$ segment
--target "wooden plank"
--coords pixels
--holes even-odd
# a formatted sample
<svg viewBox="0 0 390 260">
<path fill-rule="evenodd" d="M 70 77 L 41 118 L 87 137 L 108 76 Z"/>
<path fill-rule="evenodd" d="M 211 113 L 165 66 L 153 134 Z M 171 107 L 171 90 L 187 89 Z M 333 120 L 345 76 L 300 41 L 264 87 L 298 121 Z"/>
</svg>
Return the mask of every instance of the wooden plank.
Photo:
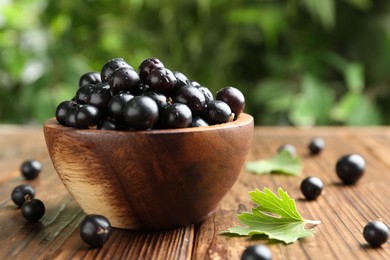
<svg viewBox="0 0 390 260">
<path fill-rule="evenodd" d="M 280 175 L 254 175 L 243 170 L 236 184 L 224 199 L 216 213 L 202 223 L 172 230 L 154 231 L 135 231 L 115 229 L 107 244 L 100 249 L 91 249 L 83 243 L 79 235 L 79 226 L 84 214 L 65 189 L 56 174 L 47 153 L 41 128 L 8 126 L 0 126 L 0 202 L 0 259 L 26 258 L 61 259 L 119 259 L 239 259 L 243 250 L 248 246 L 258 243 L 267 244 L 271 250 L 275 259 L 390 259 L 390 243 L 376 249 L 368 247 L 362 235 L 362 230 L 367 221 L 380 219 L 389 225 L 390 217 L 390 201 L 387 194 L 390 183 L 390 163 L 388 159 L 390 152 L 390 127 L 352 128 L 326 127 L 314 128 L 266 127 L 256 128 L 253 143 L 247 161 L 270 158 L 280 145 L 287 143 L 295 145 L 304 165 L 302 174 L 296 177 Z M 221 231 L 239 224 L 236 215 L 241 212 L 248 211 L 254 206 L 249 200 L 248 191 L 268 187 L 275 192 L 279 186 L 287 191 L 291 197 L 295 198 L 299 212 L 307 219 L 318 219 L 323 222 L 316 228 L 316 235 L 288 245 L 267 240 L 263 238 L 253 239 L 220 235 Z M 36 188 L 36 197 L 43 200 L 48 210 L 40 222 L 32 224 L 25 221 L 16 207 L 12 203 L 9 196 L 13 188 L 20 183 L 29 183 Z M 367 169 L 362 179 L 354 186 L 342 186 L 334 171 L 335 163 L 340 156 L 352 152 L 360 153 L 366 159 Z M 306 176 L 318 176 L 323 180 L 325 187 L 323 195 L 315 201 L 309 202 L 304 199 L 299 190 L 300 183 Z M 23 160 L 35 158 L 42 162 L 44 169 L 39 178 L 33 181 L 26 181 L 20 176 L 19 167 Z M 327 145 L 324 151 L 318 156 L 309 156 L 307 146 L 310 139 L 318 136 L 324 138 Z"/>
</svg>

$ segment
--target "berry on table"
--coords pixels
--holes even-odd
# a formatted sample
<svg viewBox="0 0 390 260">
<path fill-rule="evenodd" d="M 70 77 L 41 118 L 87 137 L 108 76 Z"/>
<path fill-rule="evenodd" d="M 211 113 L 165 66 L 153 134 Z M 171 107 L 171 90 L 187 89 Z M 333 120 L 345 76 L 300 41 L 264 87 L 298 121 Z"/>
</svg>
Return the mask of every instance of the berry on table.
<svg viewBox="0 0 390 260">
<path fill-rule="evenodd" d="M 91 214 L 86 216 L 83 220 L 80 225 L 80 235 L 83 241 L 92 247 L 100 247 L 104 245 L 108 239 L 111 234 L 111 225 L 108 219 L 104 216 L 95 214 Z"/>
<path fill-rule="evenodd" d="M 21 207 L 26 200 L 27 199 L 33 199 L 35 196 L 35 190 L 31 185 L 27 185 L 21 184 L 23 185 L 19 185 L 14 188 L 11 194 L 11 198 L 14 203 L 19 207 Z"/>
<path fill-rule="evenodd" d="M 30 180 L 34 179 L 38 176 L 42 169 L 42 165 L 38 160 L 32 159 L 34 160 L 27 160 L 23 162 L 20 168 L 21 172 L 25 179 Z"/>
<path fill-rule="evenodd" d="M 300 189 L 303 195 L 304 195 L 307 200 L 314 200 L 321 195 L 323 188 L 323 182 L 318 178 L 313 176 L 305 178 L 301 183 L 300 188 Z"/>
<path fill-rule="evenodd" d="M 267 246 L 263 245 L 252 245 L 254 246 L 250 246 L 245 249 L 241 256 L 241 260 L 271 260 L 272 258 L 272 253 Z"/>
<path fill-rule="evenodd" d="M 311 154 L 314 155 L 319 154 L 325 147 L 325 141 L 321 138 L 315 138 L 311 140 L 308 147 Z"/>
<path fill-rule="evenodd" d="M 24 202 L 21 208 L 21 210 L 23 217 L 27 220 L 31 222 L 35 222 L 42 218 L 45 213 L 45 207 L 42 201 L 38 199 L 29 199 Z"/>
<path fill-rule="evenodd" d="M 366 241 L 373 247 L 379 247 L 383 244 L 387 242 L 389 238 L 389 229 L 383 222 L 379 221 L 373 221 L 369 223 L 364 227 L 363 231 L 363 235 Z"/>
<path fill-rule="evenodd" d="M 336 165 L 336 172 L 338 177 L 342 180 L 344 184 L 353 184 L 357 182 L 363 175 L 365 170 L 365 161 L 363 157 L 358 154 L 350 154 L 342 156 L 337 162 Z"/>
<path fill-rule="evenodd" d="M 297 152 L 295 146 L 294 146 L 290 144 L 285 144 L 281 146 L 277 149 L 278 154 L 279 153 L 283 151 L 287 151 L 289 152 L 291 156 L 296 156 L 297 154 Z"/>
</svg>

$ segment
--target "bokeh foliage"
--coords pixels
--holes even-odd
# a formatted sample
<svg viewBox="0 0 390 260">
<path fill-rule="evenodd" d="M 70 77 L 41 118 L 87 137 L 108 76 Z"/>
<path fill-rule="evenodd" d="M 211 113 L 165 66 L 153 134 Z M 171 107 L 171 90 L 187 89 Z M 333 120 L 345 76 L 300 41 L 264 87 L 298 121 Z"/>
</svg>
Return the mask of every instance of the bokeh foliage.
<svg viewBox="0 0 390 260">
<path fill-rule="evenodd" d="M 0 123 L 40 123 L 53 116 L 56 106 L 60 101 L 71 98 L 76 90 L 80 75 L 87 71 L 98 70 L 109 58 L 124 57 L 135 69 L 144 58 L 158 57 L 168 68 L 181 71 L 191 78 L 210 88 L 214 92 L 227 85 L 235 86 L 244 92 L 247 99 L 246 111 L 254 116 L 257 124 L 278 125 L 374 125 L 390 123 L 389 109 L 390 99 L 390 2 L 381 0 L 218 0 L 122 0 L 112 1 L 82 0 L 78 1 L 60 0 L 2 0 L 0 4 Z"/>
</svg>

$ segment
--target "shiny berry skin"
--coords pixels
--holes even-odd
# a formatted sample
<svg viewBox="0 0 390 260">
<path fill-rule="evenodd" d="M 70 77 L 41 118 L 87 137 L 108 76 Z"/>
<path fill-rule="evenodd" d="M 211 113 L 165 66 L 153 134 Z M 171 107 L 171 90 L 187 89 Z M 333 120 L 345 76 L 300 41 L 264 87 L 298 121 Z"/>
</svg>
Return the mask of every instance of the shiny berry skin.
<svg viewBox="0 0 390 260">
<path fill-rule="evenodd" d="M 96 84 L 101 82 L 101 76 L 99 72 L 91 71 L 93 72 L 88 72 L 82 75 L 79 80 L 79 87 L 81 87 L 85 85 L 92 84 Z"/>
<path fill-rule="evenodd" d="M 27 220 L 31 222 L 36 222 L 44 216 L 45 212 L 45 208 L 44 204 L 41 200 L 37 199 L 32 199 L 25 202 L 24 202 L 21 208 L 21 210 L 23 217 Z"/>
<path fill-rule="evenodd" d="M 136 96 L 130 100 L 125 106 L 123 112 L 123 116 L 124 116 L 123 120 L 126 127 L 130 128 L 134 128 L 140 130 L 145 130 L 153 127 L 157 121 L 159 116 L 159 111 L 157 103 L 151 98 L 147 96 Z"/>
<path fill-rule="evenodd" d="M 205 108 L 204 118 L 210 125 L 219 124 L 230 122 L 233 120 L 233 116 L 232 112 L 230 108 L 225 102 L 218 100 L 211 100 L 207 105 L 206 110 Z"/>
<path fill-rule="evenodd" d="M 296 156 L 297 154 L 297 152 L 295 146 L 294 146 L 290 144 L 285 144 L 281 146 L 277 149 L 278 154 L 279 153 L 283 151 L 287 151 L 289 152 L 291 156 Z"/>
<path fill-rule="evenodd" d="M 177 81 L 177 80 L 174 75 L 169 69 L 163 68 L 157 68 L 153 70 L 152 70 L 149 75 L 147 79 L 147 86 L 148 84 L 150 90 L 153 91 L 165 94 L 169 94 L 174 88 Z"/>
<path fill-rule="evenodd" d="M 383 244 L 387 242 L 389 238 L 389 229 L 383 222 L 379 221 L 374 221 L 370 222 L 364 227 L 363 232 L 363 236 L 368 243 L 373 247 L 379 247 Z"/>
<path fill-rule="evenodd" d="M 153 99 L 157 104 L 159 108 L 160 109 L 161 109 L 169 105 L 167 97 L 163 94 L 154 92 L 148 92 L 144 94 L 144 95 L 149 97 Z"/>
<path fill-rule="evenodd" d="M 186 76 L 181 72 L 177 71 L 173 71 L 173 73 L 177 80 L 176 83 L 175 88 L 180 88 L 189 84 L 190 84 L 190 82 Z"/>
<path fill-rule="evenodd" d="M 80 225 L 80 235 L 83 241 L 91 247 L 95 248 L 103 246 L 106 242 L 112 233 L 110 221 L 106 217 L 99 215 L 95 214 L 91 214 L 86 216 L 83 220 Z"/>
<path fill-rule="evenodd" d="M 106 115 L 107 111 L 107 106 L 109 102 L 112 97 L 110 90 L 110 86 L 106 83 L 101 83 L 97 85 L 95 85 L 95 86 L 90 93 L 87 99 L 87 104 L 93 105 L 94 106 L 99 109 L 100 113 L 104 116 Z"/>
<path fill-rule="evenodd" d="M 120 68 L 121 68 L 125 67 L 133 69 L 132 68 L 123 58 L 115 58 L 106 62 L 103 66 L 101 70 L 101 81 L 104 82 L 108 82 L 109 79 L 113 72 Z"/>
<path fill-rule="evenodd" d="M 151 71 L 157 68 L 163 68 L 164 66 L 164 65 L 159 59 L 155 58 L 150 58 L 146 59 L 139 65 L 138 72 L 142 82 L 146 83 L 148 77 Z"/>
<path fill-rule="evenodd" d="M 123 124 L 123 111 L 124 107 L 134 96 L 129 92 L 122 92 L 112 97 L 109 102 L 107 108 L 107 113 L 110 118 L 114 120 L 119 124 Z"/>
<path fill-rule="evenodd" d="M 29 199 L 33 199 L 35 196 L 35 190 L 31 185 L 27 185 L 21 184 L 23 185 L 19 185 L 14 188 L 11 194 L 11 198 L 14 203 L 19 207 L 21 207 L 26 200 L 26 198 Z"/>
<path fill-rule="evenodd" d="M 65 125 L 71 127 L 76 127 L 76 114 L 79 109 L 79 107 L 82 105 L 76 105 L 67 111 L 65 121 Z"/>
<path fill-rule="evenodd" d="M 311 140 L 308 147 L 311 154 L 314 155 L 319 154 L 325 147 L 325 141 L 321 138 L 315 138 Z"/>
<path fill-rule="evenodd" d="M 193 117 L 191 124 L 190 123 L 189 127 L 194 127 L 209 126 L 209 124 L 202 118 L 198 116 L 194 116 L 196 117 Z"/>
<path fill-rule="evenodd" d="M 106 120 L 104 121 L 99 125 L 97 129 L 102 130 L 119 130 L 122 128 L 113 122 L 108 120 Z"/>
<path fill-rule="evenodd" d="M 99 110 L 95 106 L 86 104 L 88 105 L 83 105 L 79 107 L 78 111 L 76 112 L 75 117 L 76 122 L 75 127 L 78 128 L 82 129 L 95 128 L 97 127 L 101 119 L 101 114 Z"/>
<path fill-rule="evenodd" d="M 185 128 L 189 126 L 191 124 L 192 120 L 192 113 L 190 109 L 187 105 L 180 103 L 173 103 L 162 110 L 162 123 L 164 128 Z"/>
<path fill-rule="evenodd" d="M 77 91 L 75 95 L 75 100 L 77 103 L 78 104 L 86 104 L 90 95 L 92 92 L 96 87 L 97 86 L 92 84 L 88 84 L 80 87 Z"/>
<path fill-rule="evenodd" d="M 336 172 L 338 177 L 342 180 L 344 184 L 348 184 L 349 185 L 354 184 L 363 176 L 365 169 L 365 161 L 363 157 L 358 154 L 349 154 L 343 156 L 337 161 L 336 166 Z"/>
<path fill-rule="evenodd" d="M 245 249 L 241 257 L 241 260 L 271 260 L 272 258 L 272 253 L 267 246 L 263 245 L 252 245 L 254 246 L 250 246 Z"/>
<path fill-rule="evenodd" d="M 321 195 L 323 188 L 323 183 L 319 178 L 315 177 L 311 176 L 313 177 L 308 177 L 306 178 L 301 182 L 300 189 L 302 193 L 308 201 L 309 200 L 314 200 Z"/>
<path fill-rule="evenodd" d="M 206 103 L 206 99 L 204 95 L 199 89 L 195 87 L 190 85 L 187 85 L 182 87 L 175 91 L 175 93 L 173 96 L 173 101 L 179 103 L 186 104 L 191 110 L 193 115 L 199 114 L 203 112 L 205 108 Z"/>
<path fill-rule="evenodd" d="M 110 86 L 110 90 L 112 95 L 115 95 L 120 92 L 125 91 L 130 91 L 131 93 L 135 93 L 139 91 L 139 87 L 141 83 L 140 77 L 139 76 L 137 72 L 135 72 L 132 68 L 126 67 L 122 67 L 124 68 L 120 68 L 113 72 L 108 80 L 108 82 Z"/>
<path fill-rule="evenodd" d="M 208 101 L 214 100 L 213 94 L 212 93 L 207 87 L 201 86 L 197 86 L 197 87 L 204 95 L 206 99 L 206 104 L 210 102 Z"/>
<path fill-rule="evenodd" d="M 223 101 L 228 104 L 234 114 L 236 119 L 243 111 L 245 106 L 245 100 L 244 96 L 241 91 L 234 87 L 228 86 L 230 87 L 226 87 L 219 90 L 216 95 L 216 99 L 219 100 Z"/>
<path fill-rule="evenodd" d="M 34 179 L 38 176 L 42 169 L 42 165 L 39 161 L 32 159 L 34 160 L 27 160 L 23 162 L 20 168 L 21 172 L 25 179 L 30 180 Z"/>
<path fill-rule="evenodd" d="M 68 111 L 72 108 L 76 106 L 78 104 L 74 101 L 62 101 L 57 107 L 55 114 L 57 122 L 61 124 L 62 125 L 66 126 L 66 116 Z"/>
</svg>

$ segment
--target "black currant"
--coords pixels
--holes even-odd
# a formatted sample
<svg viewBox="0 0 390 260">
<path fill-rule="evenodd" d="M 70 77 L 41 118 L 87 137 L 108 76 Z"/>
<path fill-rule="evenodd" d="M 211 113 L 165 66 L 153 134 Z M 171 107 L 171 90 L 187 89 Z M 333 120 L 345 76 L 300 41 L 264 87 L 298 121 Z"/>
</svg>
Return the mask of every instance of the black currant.
<svg viewBox="0 0 390 260">
<path fill-rule="evenodd" d="M 136 96 L 130 100 L 125 106 L 123 112 L 123 119 L 125 126 L 129 128 L 133 128 L 141 130 L 145 130 L 153 127 L 157 121 L 159 116 L 159 111 L 157 103 L 151 98 L 147 96 Z"/>
<path fill-rule="evenodd" d="M 23 185 L 19 185 L 14 188 L 11 194 L 11 198 L 14 203 L 19 207 L 21 207 L 26 200 L 27 199 L 33 199 L 35 196 L 35 190 L 31 185 L 27 185 L 21 184 Z"/>
<path fill-rule="evenodd" d="M 187 105 L 180 103 L 174 103 L 161 110 L 163 111 L 160 113 L 162 113 L 161 118 L 162 118 L 161 123 L 165 128 L 185 128 L 189 126 L 191 124 L 192 120 L 192 113 L 190 109 Z"/>
<path fill-rule="evenodd" d="M 155 58 L 150 58 L 146 59 L 140 64 L 138 69 L 139 75 L 142 81 L 142 82 L 146 83 L 148 77 L 151 71 L 157 68 L 161 68 L 165 66 L 164 65 L 159 59 Z"/>
<path fill-rule="evenodd" d="M 110 90 L 112 95 L 115 95 L 120 92 L 125 91 L 130 91 L 131 93 L 135 93 L 139 91 L 139 87 L 141 82 L 139 75 L 132 68 L 126 67 L 122 67 L 124 68 L 120 68 L 113 72 L 108 80 L 108 82 L 110 86 Z"/>
<path fill-rule="evenodd" d="M 246 248 L 241 256 L 241 260 L 271 260 L 272 258 L 272 253 L 267 246 L 263 245 L 254 245 Z"/>
<path fill-rule="evenodd" d="M 358 154 L 350 154 L 342 156 L 337 162 L 336 165 L 336 172 L 338 177 L 342 180 L 344 184 L 353 184 L 357 182 L 363 175 L 365 170 L 365 161 L 363 157 Z"/>
<path fill-rule="evenodd" d="M 101 76 L 99 72 L 91 71 L 93 72 L 88 72 L 82 75 L 79 80 L 79 87 L 81 87 L 88 84 L 96 84 L 101 82 Z"/>
<path fill-rule="evenodd" d="M 314 155 L 318 154 L 324 149 L 325 145 L 325 141 L 321 138 L 315 138 L 311 140 L 308 147 L 311 154 Z"/>
<path fill-rule="evenodd" d="M 213 94 L 212 93 L 207 87 L 201 86 L 197 86 L 197 87 L 204 95 L 206 99 L 206 104 L 210 102 L 208 101 L 214 100 Z"/>
<path fill-rule="evenodd" d="M 281 146 L 277 149 L 278 154 L 279 153 L 283 151 L 287 151 L 289 152 L 291 156 L 296 156 L 297 154 L 297 152 L 295 146 L 294 146 L 290 144 L 285 144 Z"/>
<path fill-rule="evenodd" d="M 97 85 L 94 86 L 96 87 L 91 90 L 91 91 L 87 99 L 87 104 L 93 105 L 94 106 L 99 109 L 100 112 L 104 117 L 107 113 L 107 106 L 109 102 L 112 97 L 108 83 L 101 83 Z"/>
<path fill-rule="evenodd" d="M 69 109 L 66 113 L 65 121 L 65 125 L 71 127 L 76 127 L 76 114 L 79 109 L 79 107 L 82 105 L 77 105 Z"/>
<path fill-rule="evenodd" d="M 196 117 L 193 117 L 191 124 L 190 123 L 189 127 L 196 127 L 205 126 L 209 126 L 209 125 L 205 120 L 198 116 L 194 116 Z"/>
<path fill-rule="evenodd" d="M 101 81 L 103 82 L 107 82 L 112 74 L 112 73 L 118 69 L 123 67 L 132 68 L 123 58 L 115 58 L 106 62 L 103 66 L 101 70 Z"/>
<path fill-rule="evenodd" d="M 86 104 L 88 105 L 82 105 L 78 110 L 75 115 L 76 124 L 75 125 L 76 128 L 86 129 L 91 128 L 96 128 L 98 125 L 101 119 L 101 114 L 99 110 L 95 106 Z"/>
<path fill-rule="evenodd" d="M 389 229 L 383 222 L 379 221 L 373 221 L 369 223 L 364 227 L 363 231 L 363 235 L 366 241 L 373 247 L 379 247 L 383 244 L 387 242 L 389 238 Z"/>
<path fill-rule="evenodd" d="M 113 122 L 108 120 L 106 120 L 102 122 L 98 127 L 99 130 L 119 130 L 122 128 Z"/>
<path fill-rule="evenodd" d="M 226 87 L 219 90 L 216 95 L 216 99 L 219 100 L 223 101 L 228 104 L 234 114 L 236 119 L 243 111 L 245 106 L 245 100 L 244 96 L 241 91 L 234 87 L 228 86 L 230 87 Z"/>
<path fill-rule="evenodd" d="M 191 85 L 187 85 L 178 89 L 175 93 L 173 97 L 173 102 L 176 102 L 186 104 L 191 110 L 193 115 L 200 114 L 204 111 L 206 104 L 206 99 L 204 94 L 197 88 Z"/>
<path fill-rule="evenodd" d="M 165 94 L 169 94 L 174 88 L 176 84 L 177 80 L 174 75 L 170 70 L 163 67 L 159 68 L 157 68 L 151 71 L 147 79 L 147 86 L 148 84 L 150 90 L 153 91 Z"/>
<path fill-rule="evenodd" d="M 119 124 L 123 124 L 123 111 L 124 107 L 134 96 L 129 92 L 122 92 L 112 97 L 109 102 L 107 108 L 107 113 L 110 118 L 114 120 Z"/>
<path fill-rule="evenodd" d="M 323 188 L 323 183 L 319 178 L 315 177 L 311 176 L 313 177 L 308 177 L 306 178 L 301 182 L 300 189 L 302 193 L 308 201 L 309 200 L 314 200 L 319 196 L 321 195 Z"/>
<path fill-rule="evenodd" d="M 35 222 L 42 218 L 45 213 L 45 208 L 44 204 L 41 200 L 37 199 L 32 199 L 30 200 L 26 200 L 26 202 L 24 202 L 21 208 L 21 211 L 24 218 L 29 221 L 34 222 Z"/>
<path fill-rule="evenodd" d="M 83 220 L 80 225 L 80 235 L 83 241 L 87 244 L 92 247 L 100 247 L 104 245 L 108 239 L 112 232 L 111 227 L 109 220 L 105 216 L 95 214 L 91 214 L 86 216 Z"/>
<path fill-rule="evenodd" d="M 72 108 L 76 106 L 78 104 L 74 101 L 63 101 L 58 105 L 55 113 L 56 119 L 60 124 L 66 126 L 66 116 L 68 111 Z"/>
<path fill-rule="evenodd" d="M 177 71 L 173 71 L 173 73 L 177 80 L 176 83 L 175 88 L 180 88 L 189 84 L 190 84 L 190 82 L 186 76 L 181 72 Z"/>
<path fill-rule="evenodd" d="M 212 100 L 207 104 L 204 115 L 204 119 L 211 125 L 218 124 L 226 123 L 232 121 L 233 119 L 233 115 L 230 108 L 225 102 L 218 100 Z"/>
<path fill-rule="evenodd" d="M 42 169 L 42 165 L 38 160 L 32 159 L 34 160 L 27 160 L 22 163 L 20 168 L 21 172 L 25 179 L 30 180 L 34 179 L 38 176 Z"/>
<path fill-rule="evenodd" d="M 157 104 L 159 108 L 160 109 L 161 109 L 169 105 L 168 100 L 168 99 L 164 94 L 153 92 L 148 92 L 144 94 L 153 99 Z"/>
<path fill-rule="evenodd" d="M 96 85 L 92 84 L 88 84 L 81 86 L 77 91 L 75 95 L 75 100 L 77 103 L 78 104 L 86 104 L 88 101 L 88 99 L 92 92 L 96 87 Z"/>
</svg>

